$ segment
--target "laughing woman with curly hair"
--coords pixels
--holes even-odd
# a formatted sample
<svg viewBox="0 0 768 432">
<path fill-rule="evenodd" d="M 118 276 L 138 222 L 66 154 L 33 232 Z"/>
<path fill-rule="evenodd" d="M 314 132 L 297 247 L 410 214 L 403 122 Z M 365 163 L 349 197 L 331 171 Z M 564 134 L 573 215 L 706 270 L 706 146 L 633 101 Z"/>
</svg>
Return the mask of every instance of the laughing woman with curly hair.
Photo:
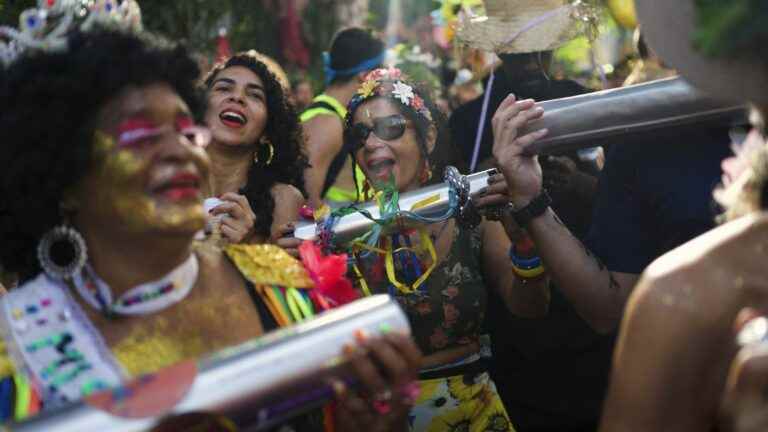
<svg viewBox="0 0 768 432">
<path fill-rule="evenodd" d="M 309 165 L 303 151 L 303 139 L 297 115 L 293 107 L 287 100 L 284 90 L 272 71 L 252 52 L 238 54 L 215 66 L 208 74 L 204 81 L 207 99 L 205 122 L 212 132 L 212 141 L 207 150 L 212 162 L 211 194 L 220 200 L 209 200 L 209 206 L 215 206 L 210 212 L 213 216 L 219 215 L 221 236 L 232 243 L 261 243 L 280 236 L 286 224 L 296 219 L 300 208 L 304 202 L 303 170 Z"/>
</svg>

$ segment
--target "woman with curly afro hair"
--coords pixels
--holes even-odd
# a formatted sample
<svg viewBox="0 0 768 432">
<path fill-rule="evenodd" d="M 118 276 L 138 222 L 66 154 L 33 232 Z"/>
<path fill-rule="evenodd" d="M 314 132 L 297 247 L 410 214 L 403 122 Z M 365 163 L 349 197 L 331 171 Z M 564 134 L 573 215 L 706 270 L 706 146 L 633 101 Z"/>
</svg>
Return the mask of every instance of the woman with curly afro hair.
<svg viewBox="0 0 768 432">
<path fill-rule="evenodd" d="M 220 215 L 220 233 L 230 243 L 260 243 L 281 237 L 287 224 L 297 219 L 300 207 L 304 204 L 304 188 L 303 171 L 309 165 L 303 151 L 303 138 L 297 114 L 287 99 L 282 86 L 268 66 L 253 52 L 243 52 L 236 55 L 215 66 L 204 80 L 207 104 L 204 119 L 212 134 L 212 141 L 207 150 L 212 161 L 211 194 L 220 199 L 211 201 L 215 206 L 211 211 L 212 216 Z"/>
<path fill-rule="evenodd" d="M 11 64 L 0 88 L 2 141 L 0 181 L 0 267 L 19 276 L 21 285 L 0 297 L 0 396 L 0 422 L 34 413 L 39 404 L 48 409 L 187 359 L 197 358 L 257 337 L 284 323 L 286 311 L 264 296 L 266 283 L 282 280 L 288 286 L 311 288 L 302 264 L 275 245 L 232 245 L 223 249 L 193 242 L 205 222 L 201 193 L 211 165 L 204 148 L 211 136 L 206 129 L 194 125 L 192 114 L 196 105 L 198 69 L 185 48 L 150 37 L 97 26 L 89 31 L 70 31 L 64 51 L 28 51 Z M 360 382 L 394 383 L 415 377 L 419 353 L 409 338 L 393 335 L 363 342 L 367 355 L 358 350 L 349 356 Z M 269 281 L 258 271 L 257 262 L 270 267 Z"/>
</svg>

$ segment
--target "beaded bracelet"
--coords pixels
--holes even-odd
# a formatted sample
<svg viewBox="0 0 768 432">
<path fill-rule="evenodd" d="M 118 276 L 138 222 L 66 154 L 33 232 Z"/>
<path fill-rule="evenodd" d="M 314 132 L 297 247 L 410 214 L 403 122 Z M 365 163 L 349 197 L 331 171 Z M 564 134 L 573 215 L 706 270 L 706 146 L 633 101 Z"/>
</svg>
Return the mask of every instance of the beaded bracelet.
<svg viewBox="0 0 768 432">
<path fill-rule="evenodd" d="M 524 279 L 530 279 L 535 278 L 541 275 L 547 270 L 542 266 L 533 269 L 527 270 L 519 268 L 513 265 L 513 270 L 515 274 Z"/>
<path fill-rule="evenodd" d="M 514 244 L 509 251 L 509 256 L 512 263 L 513 270 L 515 274 L 522 278 L 527 279 L 538 277 L 546 271 L 539 256 L 534 256 L 530 258 L 523 258 L 516 255 Z"/>
<path fill-rule="evenodd" d="M 511 247 L 509 253 L 509 257 L 512 262 L 514 266 L 526 270 L 530 270 L 535 268 L 541 266 L 541 260 L 539 256 L 535 256 L 528 258 L 522 258 L 515 254 L 514 247 Z"/>
</svg>

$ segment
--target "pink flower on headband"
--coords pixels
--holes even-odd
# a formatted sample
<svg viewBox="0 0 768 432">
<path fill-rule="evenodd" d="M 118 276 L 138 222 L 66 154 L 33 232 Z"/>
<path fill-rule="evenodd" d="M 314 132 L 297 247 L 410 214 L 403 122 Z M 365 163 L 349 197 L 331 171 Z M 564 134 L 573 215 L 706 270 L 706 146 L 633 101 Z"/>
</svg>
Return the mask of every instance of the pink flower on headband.
<svg viewBox="0 0 768 432">
<path fill-rule="evenodd" d="M 399 69 L 392 67 L 388 68 L 384 68 L 376 69 L 370 72 L 365 76 L 364 81 L 372 80 L 376 81 L 380 81 L 385 79 L 390 80 L 396 80 L 401 79 L 402 73 Z"/>
</svg>

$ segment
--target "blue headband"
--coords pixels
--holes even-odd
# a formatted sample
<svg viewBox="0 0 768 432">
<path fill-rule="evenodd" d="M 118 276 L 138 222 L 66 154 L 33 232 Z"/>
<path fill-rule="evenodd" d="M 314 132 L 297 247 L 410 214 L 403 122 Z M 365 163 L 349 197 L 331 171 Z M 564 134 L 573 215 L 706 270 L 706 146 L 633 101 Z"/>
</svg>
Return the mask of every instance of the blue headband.
<svg viewBox="0 0 768 432">
<path fill-rule="evenodd" d="M 350 76 L 362 72 L 372 70 L 383 63 L 385 56 L 385 52 L 383 52 L 377 56 L 361 63 L 351 68 L 342 70 L 334 70 L 331 66 L 331 59 L 328 52 L 324 52 L 323 55 L 325 82 L 326 86 L 330 84 L 336 76 Z"/>
</svg>

